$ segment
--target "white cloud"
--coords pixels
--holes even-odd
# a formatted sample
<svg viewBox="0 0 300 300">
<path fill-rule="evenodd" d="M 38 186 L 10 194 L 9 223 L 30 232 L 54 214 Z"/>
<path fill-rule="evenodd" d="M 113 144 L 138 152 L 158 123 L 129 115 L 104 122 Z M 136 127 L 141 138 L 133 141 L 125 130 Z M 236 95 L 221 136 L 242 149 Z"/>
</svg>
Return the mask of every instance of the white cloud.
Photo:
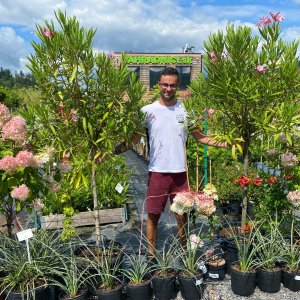
<svg viewBox="0 0 300 300">
<path fill-rule="evenodd" d="M 207 5 L 200 6 L 198 1 L 190 1 L 192 2 L 167 0 L 88 0 L 84 1 L 80 0 L 18 0 L 12 1 L 0 0 L 0 25 L 11 26 L 18 25 L 18 33 L 22 36 L 21 30 L 33 31 L 36 22 L 41 23 L 43 19 L 54 20 L 54 10 L 61 9 L 71 16 L 75 15 L 79 21 L 81 26 L 98 29 L 94 41 L 96 51 L 122 51 L 165 52 L 179 52 L 186 43 L 195 46 L 195 51 L 201 52 L 203 43 L 210 33 L 225 28 L 227 20 L 233 22 L 237 25 L 247 25 L 254 28 L 260 17 L 269 15 L 269 11 L 274 11 L 278 8 L 269 7 L 263 5 L 249 5 L 249 0 L 247 5 L 228 5 L 218 6 L 207 3 L 217 3 L 213 1 L 206 1 Z M 299 10 L 295 9 L 289 11 L 287 5 L 283 15 L 290 19 L 298 21 Z M 25 59 L 28 53 L 22 52 L 20 47 L 17 43 L 18 51 L 5 53 L 12 53 L 16 60 Z M 189 3 L 185 6 L 179 6 L 183 2 Z M 0 52 L 0 64 L 3 56 Z M 24 36 L 25 41 L 31 37 Z M 14 38 L 18 38 L 15 32 Z"/>
<path fill-rule="evenodd" d="M 14 71 L 22 69 L 23 70 L 25 69 L 24 58 L 30 53 L 26 50 L 24 41 L 21 37 L 17 35 L 14 29 L 10 27 L 0 27 L 0 65 L 4 68 L 8 68 Z"/>
</svg>

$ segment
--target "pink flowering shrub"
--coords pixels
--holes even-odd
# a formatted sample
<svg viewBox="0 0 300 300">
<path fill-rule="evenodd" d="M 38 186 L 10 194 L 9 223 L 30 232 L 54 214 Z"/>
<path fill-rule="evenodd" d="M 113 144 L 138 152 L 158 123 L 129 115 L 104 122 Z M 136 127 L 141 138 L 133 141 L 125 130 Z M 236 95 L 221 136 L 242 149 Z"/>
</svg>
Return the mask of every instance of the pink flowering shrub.
<svg viewBox="0 0 300 300">
<path fill-rule="evenodd" d="M 28 136 L 28 134 L 25 121 L 22 117 L 18 116 L 15 116 L 10 119 L 7 123 L 5 123 L 2 129 L 2 140 L 11 140 L 16 142 L 23 143 L 25 142 Z"/>
<path fill-rule="evenodd" d="M 20 151 L 16 156 L 16 160 L 17 164 L 21 167 L 35 167 L 37 166 L 37 162 L 34 156 L 31 152 L 27 151 Z"/>
<path fill-rule="evenodd" d="M 196 203 L 197 207 L 197 211 L 202 215 L 206 216 L 210 216 L 216 211 L 216 207 L 214 203 L 214 200 L 212 196 L 207 194 L 203 192 L 199 192 L 198 195 Z"/>
<path fill-rule="evenodd" d="M 0 161 L 0 170 L 2 170 L 8 172 L 12 172 L 19 168 L 19 165 L 15 157 L 11 156 L 4 156 Z"/>
<path fill-rule="evenodd" d="M 290 152 L 285 152 L 287 153 L 283 153 L 280 157 L 281 159 L 281 165 L 286 168 L 291 168 L 298 164 L 299 160 L 298 160 L 297 156 Z"/>
<path fill-rule="evenodd" d="M 28 187 L 24 184 L 20 185 L 22 186 L 16 187 L 11 191 L 11 196 L 16 199 L 18 199 L 22 201 L 24 201 L 28 198 L 30 191 Z"/>
<path fill-rule="evenodd" d="M 1 130 L 4 124 L 8 122 L 11 117 L 9 110 L 4 104 L 0 103 L 0 130 Z"/>
<path fill-rule="evenodd" d="M 183 214 L 188 212 L 192 209 L 197 198 L 197 195 L 195 191 L 185 191 L 183 192 L 178 192 L 175 197 L 174 196 L 173 202 L 170 208 L 173 212 L 179 215 L 183 215 Z"/>
</svg>

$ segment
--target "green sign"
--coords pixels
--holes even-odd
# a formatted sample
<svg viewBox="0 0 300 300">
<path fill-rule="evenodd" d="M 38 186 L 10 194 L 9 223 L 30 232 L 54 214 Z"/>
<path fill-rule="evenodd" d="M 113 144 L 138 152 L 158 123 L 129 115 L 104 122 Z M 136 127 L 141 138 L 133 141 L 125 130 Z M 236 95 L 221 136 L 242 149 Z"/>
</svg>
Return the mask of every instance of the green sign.
<svg viewBox="0 0 300 300">
<path fill-rule="evenodd" d="M 189 56 L 135 56 L 129 55 L 131 56 L 127 56 L 128 60 L 128 64 L 192 64 L 192 62 L 193 58 Z"/>
</svg>

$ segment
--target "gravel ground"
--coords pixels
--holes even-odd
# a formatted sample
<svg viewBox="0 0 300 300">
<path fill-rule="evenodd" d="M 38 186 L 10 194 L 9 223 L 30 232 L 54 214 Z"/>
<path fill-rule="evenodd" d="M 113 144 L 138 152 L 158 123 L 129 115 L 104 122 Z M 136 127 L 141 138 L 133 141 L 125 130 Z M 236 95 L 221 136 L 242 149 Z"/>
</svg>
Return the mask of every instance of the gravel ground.
<svg viewBox="0 0 300 300">
<path fill-rule="evenodd" d="M 230 276 L 226 275 L 225 279 L 222 281 L 205 281 L 205 287 L 204 294 L 202 299 L 205 300 L 264 300 L 300 300 L 300 292 L 293 292 L 289 290 L 282 285 L 280 291 L 277 293 L 267 293 L 260 291 L 256 286 L 255 292 L 251 296 L 247 297 L 238 296 L 233 293 L 231 289 Z M 181 300 L 183 299 L 179 291 L 175 300 Z"/>
</svg>

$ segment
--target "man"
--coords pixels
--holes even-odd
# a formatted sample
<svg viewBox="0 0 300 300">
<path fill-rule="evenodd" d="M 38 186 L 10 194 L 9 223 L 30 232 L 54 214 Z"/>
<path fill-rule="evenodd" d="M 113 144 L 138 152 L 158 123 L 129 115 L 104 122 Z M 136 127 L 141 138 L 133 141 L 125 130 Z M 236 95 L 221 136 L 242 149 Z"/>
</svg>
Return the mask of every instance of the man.
<svg viewBox="0 0 300 300">
<path fill-rule="evenodd" d="M 157 239 L 157 227 L 160 216 L 163 212 L 169 196 L 171 203 L 177 192 L 181 191 L 188 190 L 188 186 L 186 168 L 186 158 L 185 147 L 188 134 L 188 130 L 186 126 L 186 120 L 187 114 L 182 103 L 176 99 L 176 93 L 179 81 L 178 73 L 176 69 L 171 67 L 166 67 L 160 74 L 158 85 L 160 90 L 160 98 L 153 103 L 145 106 L 142 109 L 146 117 L 146 126 L 148 131 L 149 153 L 149 174 L 146 205 L 147 211 L 146 236 L 148 240 L 148 251 L 150 255 L 154 253 Z M 212 138 L 198 131 L 192 133 L 196 140 L 202 143 L 219 147 L 228 147 L 226 142 L 217 144 Z M 178 233 L 181 245 L 185 243 L 185 237 L 184 226 L 187 221 L 187 215 L 182 216 L 175 214 L 178 226 Z"/>
</svg>

